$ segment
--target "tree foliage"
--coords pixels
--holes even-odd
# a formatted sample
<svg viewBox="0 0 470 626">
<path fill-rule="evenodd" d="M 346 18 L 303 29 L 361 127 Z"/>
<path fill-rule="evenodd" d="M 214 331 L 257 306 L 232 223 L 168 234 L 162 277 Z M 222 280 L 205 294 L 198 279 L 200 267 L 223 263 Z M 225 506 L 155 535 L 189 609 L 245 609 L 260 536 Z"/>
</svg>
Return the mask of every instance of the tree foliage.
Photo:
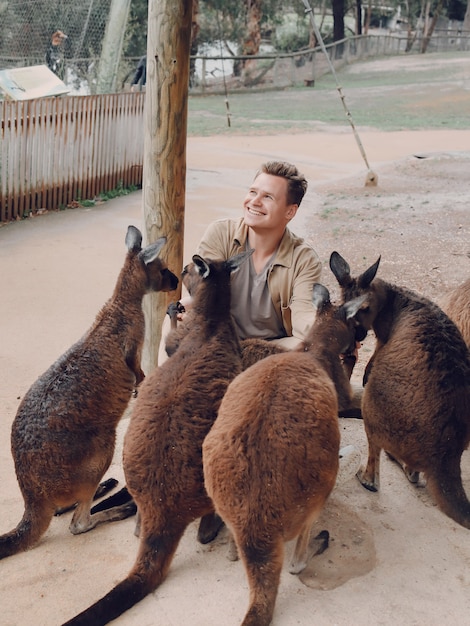
<svg viewBox="0 0 470 626">
<path fill-rule="evenodd" d="M 198 30 L 197 39 L 199 46 L 210 45 L 221 42 L 224 50 L 234 55 L 241 54 L 256 54 L 261 40 L 268 40 L 280 50 L 291 51 L 307 46 L 310 29 L 302 0 L 293 0 L 286 2 L 279 0 L 194 0 L 198 6 L 197 15 Z M 428 6 L 430 20 L 438 13 L 447 15 L 450 20 L 463 20 L 470 5 L 470 0 L 389 0 L 386 4 L 386 9 L 372 6 L 371 0 L 310 0 L 316 16 L 323 16 L 317 22 L 325 42 L 342 40 L 348 33 L 345 24 L 345 15 L 355 16 L 357 35 L 368 30 L 368 16 L 372 15 L 371 25 L 385 25 L 387 19 L 400 7 L 409 32 L 413 32 L 426 17 L 425 13 Z M 148 0 L 132 0 L 128 32 L 126 36 L 125 55 L 136 57 L 145 53 L 146 44 Z M 333 28 L 326 20 L 323 28 L 324 16 L 327 11 L 333 16 Z M 290 33 L 285 27 L 286 16 L 289 16 Z"/>
</svg>

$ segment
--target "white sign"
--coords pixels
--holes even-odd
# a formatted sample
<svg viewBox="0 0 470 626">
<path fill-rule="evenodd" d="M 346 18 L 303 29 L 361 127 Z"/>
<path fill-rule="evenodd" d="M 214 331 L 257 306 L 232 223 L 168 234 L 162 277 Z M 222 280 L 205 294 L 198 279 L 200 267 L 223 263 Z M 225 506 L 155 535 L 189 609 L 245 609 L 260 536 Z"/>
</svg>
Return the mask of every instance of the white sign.
<svg viewBox="0 0 470 626">
<path fill-rule="evenodd" d="M 67 93 L 71 90 L 45 65 L 38 65 L 19 68 L 15 68 L 0 70 L 0 89 L 5 93 L 6 97 L 15 100 L 28 100 L 36 98 L 51 96 L 59 96 Z"/>
</svg>

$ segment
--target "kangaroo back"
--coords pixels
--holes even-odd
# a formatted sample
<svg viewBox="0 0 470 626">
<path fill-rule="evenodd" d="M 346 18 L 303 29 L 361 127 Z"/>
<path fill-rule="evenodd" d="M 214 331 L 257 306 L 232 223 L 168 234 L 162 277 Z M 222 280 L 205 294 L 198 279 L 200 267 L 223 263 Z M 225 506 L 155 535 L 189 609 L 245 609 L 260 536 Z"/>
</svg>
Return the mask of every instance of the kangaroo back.
<svg viewBox="0 0 470 626">
<path fill-rule="evenodd" d="M 459 329 L 469 349 L 470 349 L 470 278 L 462 284 L 446 295 L 441 303 L 442 308 L 447 315 L 451 318 Z"/>
<path fill-rule="evenodd" d="M 130 225 L 126 237 L 127 255 L 112 297 L 101 310 L 89 331 L 48 369 L 31 387 L 21 402 L 12 426 L 11 443 L 17 478 L 26 505 L 23 519 L 14 530 L 0 537 L 0 559 L 35 545 L 46 530 L 55 511 L 78 503 L 69 528 L 74 534 L 87 531 L 108 518 L 110 514 L 90 516 L 90 506 L 100 480 L 108 468 L 113 456 L 116 426 L 128 403 L 135 387 L 143 378 L 140 357 L 144 335 L 144 321 L 141 305 L 143 295 L 150 290 L 170 291 L 176 287 L 178 280 L 167 268 L 158 255 L 165 242 L 164 238 L 142 250 L 141 245 L 142 237 L 138 229 Z"/>
<path fill-rule="evenodd" d="M 375 278 L 378 262 L 357 278 L 351 278 L 348 264 L 337 253 L 333 253 L 330 264 L 342 288 L 344 299 L 362 293 L 367 298 L 356 319 L 366 328 L 373 328 L 377 339 L 375 351 L 366 369 L 366 382 L 362 405 L 363 418 L 369 444 L 369 459 L 366 467 L 359 472 L 359 479 L 366 488 L 376 491 L 379 486 L 379 458 L 382 448 L 405 467 L 409 475 L 421 471 L 426 475 L 430 490 L 442 511 L 463 526 L 470 528 L 470 505 L 462 485 L 460 470 L 461 455 L 470 442 L 470 354 L 457 327 L 440 308 L 427 299 L 411 291 L 387 283 Z"/>
<path fill-rule="evenodd" d="M 195 255 L 189 271 L 198 273 L 202 279 L 194 297 L 191 318 L 194 322 L 182 339 L 174 355 L 147 377 L 139 391 L 124 442 L 123 461 L 127 487 L 137 506 L 140 517 L 140 547 L 135 563 L 129 575 L 103 598 L 66 624 L 80 625 L 104 624 L 120 615 L 157 587 L 166 576 L 179 541 L 190 522 L 213 511 L 213 506 L 204 488 L 202 462 L 202 442 L 217 416 L 217 411 L 228 384 L 241 370 L 240 347 L 230 313 L 230 275 L 249 257 L 246 253 L 224 262 L 210 262 Z"/>
<path fill-rule="evenodd" d="M 231 530 L 244 563 L 250 587 L 250 605 L 243 624 L 261 626 L 269 624 L 272 618 L 283 560 L 284 542 L 299 536 L 291 571 L 297 573 L 306 566 L 308 538 L 311 525 L 319 514 L 335 483 L 337 473 L 340 437 L 337 414 L 338 402 L 332 375 L 339 363 L 339 355 L 355 342 L 355 331 L 351 309 L 334 307 L 330 304 L 328 290 L 317 284 L 313 291 L 317 317 L 308 339 L 298 351 L 290 351 L 266 357 L 236 377 L 229 386 L 220 407 L 217 419 L 202 445 L 205 485 L 217 511 Z"/>
</svg>

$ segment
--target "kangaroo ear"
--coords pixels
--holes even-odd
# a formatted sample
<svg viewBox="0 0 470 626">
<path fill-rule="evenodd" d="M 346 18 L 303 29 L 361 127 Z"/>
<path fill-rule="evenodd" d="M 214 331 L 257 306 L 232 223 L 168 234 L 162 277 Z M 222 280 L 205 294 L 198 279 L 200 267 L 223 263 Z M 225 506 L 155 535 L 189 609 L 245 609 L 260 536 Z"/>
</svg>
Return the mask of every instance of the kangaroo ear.
<svg viewBox="0 0 470 626">
<path fill-rule="evenodd" d="M 192 258 L 192 260 L 195 265 L 197 271 L 201 276 L 204 280 L 205 279 L 209 276 L 210 272 L 210 267 L 208 263 L 200 256 L 195 254 Z"/>
<path fill-rule="evenodd" d="M 345 313 L 346 319 L 348 320 L 355 316 L 359 310 L 366 307 L 365 303 L 368 298 L 368 294 L 364 294 L 345 303 L 342 307 Z"/>
<path fill-rule="evenodd" d="M 139 257 L 145 265 L 147 265 L 155 260 L 158 256 L 162 248 L 165 244 L 167 240 L 166 237 L 161 237 L 151 244 L 147 246 L 140 252 Z"/>
<path fill-rule="evenodd" d="M 338 282 L 341 287 L 348 286 L 351 282 L 350 268 L 349 265 L 343 257 L 337 252 L 333 251 L 331 254 L 329 263 L 331 271 L 332 271 Z"/>
<path fill-rule="evenodd" d="M 142 235 L 139 229 L 132 225 L 130 225 L 127 230 L 125 242 L 128 251 L 139 252 L 141 249 L 142 239 Z"/>
<path fill-rule="evenodd" d="M 376 262 L 363 273 L 359 277 L 357 281 L 359 287 L 363 289 L 368 288 L 373 279 L 374 279 L 378 269 L 381 258 L 380 255 Z"/>
<path fill-rule="evenodd" d="M 252 248 L 251 250 L 239 254 L 232 257 L 226 261 L 227 266 L 230 272 L 234 272 L 253 254 L 254 250 Z"/>
<path fill-rule="evenodd" d="M 314 307 L 318 312 L 326 304 L 330 304 L 330 295 L 328 289 L 320 283 L 316 283 L 313 285 L 312 298 L 312 302 Z"/>
</svg>

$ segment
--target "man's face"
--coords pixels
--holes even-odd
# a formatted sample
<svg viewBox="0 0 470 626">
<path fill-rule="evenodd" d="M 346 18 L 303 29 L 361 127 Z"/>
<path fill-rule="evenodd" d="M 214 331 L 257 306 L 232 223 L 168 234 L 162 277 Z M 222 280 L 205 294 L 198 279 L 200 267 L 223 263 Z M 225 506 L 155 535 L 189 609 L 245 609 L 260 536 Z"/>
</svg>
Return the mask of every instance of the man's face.
<svg viewBox="0 0 470 626">
<path fill-rule="evenodd" d="M 244 219 L 246 224 L 255 229 L 261 229 L 283 230 L 289 221 L 295 216 L 298 206 L 297 204 L 287 204 L 287 197 L 288 181 L 284 178 L 264 173 L 260 173 L 253 182 L 246 196 L 243 204 L 244 208 Z"/>
</svg>

